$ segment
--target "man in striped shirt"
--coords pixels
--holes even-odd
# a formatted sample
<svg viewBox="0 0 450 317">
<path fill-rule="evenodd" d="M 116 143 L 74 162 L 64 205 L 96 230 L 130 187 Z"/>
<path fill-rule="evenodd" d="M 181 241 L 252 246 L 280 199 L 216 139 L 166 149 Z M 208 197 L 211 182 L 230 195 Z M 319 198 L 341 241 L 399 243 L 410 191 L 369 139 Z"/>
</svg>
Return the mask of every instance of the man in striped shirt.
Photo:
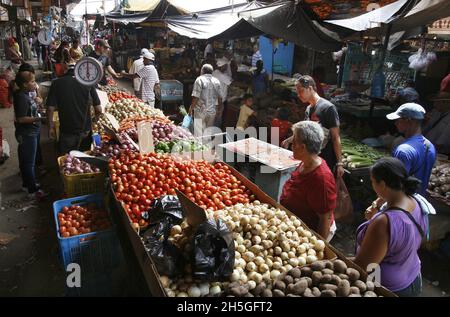
<svg viewBox="0 0 450 317">
<path fill-rule="evenodd" d="M 159 93 L 160 89 L 158 72 L 153 64 L 155 58 L 154 54 L 147 51 L 143 53 L 144 66 L 140 69 L 134 74 L 129 74 L 123 71 L 122 74 L 123 76 L 131 79 L 138 78 L 142 79 L 141 86 L 140 94 L 142 100 L 147 103 L 154 108 L 155 102 L 155 92 Z"/>
</svg>

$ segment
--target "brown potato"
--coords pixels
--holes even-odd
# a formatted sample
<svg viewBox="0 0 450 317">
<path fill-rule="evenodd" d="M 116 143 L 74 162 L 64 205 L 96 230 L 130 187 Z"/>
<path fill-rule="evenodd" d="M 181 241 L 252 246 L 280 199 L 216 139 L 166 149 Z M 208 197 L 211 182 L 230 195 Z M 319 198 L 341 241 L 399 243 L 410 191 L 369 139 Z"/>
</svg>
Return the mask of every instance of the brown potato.
<svg viewBox="0 0 450 317">
<path fill-rule="evenodd" d="M 265 282 L 260 282 L 262 283 L 259 283 L 253 291 L 253 293 L 256 297 L 257 296 L 261 295 L 266 288 L 267 287 Z"/>
<path fill-rule="evenodd" d="M 326 269 L 324 269 L 320 272 L 323 272 L 321 273 L 325 275 L 326 274 L 332 275 L 336 273 L 332 270 L 328 269 L 324 268 Z"/>
<path fill-rule="evenodd" d="M 346 273 L 348 276 L 350 281 L 353 282 L 354 282 L 360 278 L 360 274 L 359 271 L 353 268 L 348 268 L 346 272 Z"/>
<path fill-rule="evenodd" d="M 302 274 L 302 270 L 301 270 L 298 268 L 294 268 L 289 271 L 289 275 L 295 279 L 296 278 L 300 278 Z"/>
<path fill-rule="evenodd" d="M 338 288 L 338 286 L 331 284 L 321 283 L 320 285 L 319 283 L 319 288 L 321 291 L 326 290 L 334 290 L 332 291 L 337 292 Z"/>
<path fill-rule="evenodd" d="M 332 279 L 332 275 L 330 274 L 324 274 L 321 279 L 320 282 L 320 283 L 325 284 L 330 283 Z"/>
<path fill-rule="evenodd" d="M 308 287 L 312 287 L 313 283 L 312 284 L 312 279 L 310 277 L 306 277 L 304 278 L 308 283 Z"/>
<path fill-rule="evenodd" d="M 278 289 L 275 289 L 273 292 L 273 297 L 285 297 L 285 296 L 284 292 Z"/>
<path fill-rule="evenodd" d="M 320 297 L 321 295 L 321 291 L 316 287 L 315 286 L 312 290 L 312 294 L 316 297 Z"/>
<path fill-rule="evenodd" d="M 364 281 L 358 280 L 354 282 L 353 286 L 357 287 L 358 289 L 359 287 L 360 293 L 364 293 L 367 289 L 366 283 L 362 282 Z"/>
<path fill-rule="evenodd" d="M 343 273 L 337 275 L 342 279 L 349 280 L 349 276 L 346 274 L 341 274 Z"/>
<path fill-rule="evenodd" d="M 317 262 L 313 262 L 311 265 L 312 270 L 317 271 L 323 271 L 321 270 L 325 269 L 325 261 L 315 261 Z"/>
<path fill-rule="evenodd" d="M 301 280 L 295 284 L 294 285 L 294 289 L 293 287 L 294 292 L 293 293 L 297 295 L 302 295 L 307 288 L 308 288 L 308 284 L 307 280 L 303 279 L 304 280 Z"/>
<path fill-rule="evenodd" d="M 332 261 L 327 260 L 326 262 L 325 260 L 325 268 L 329 269 L 334 271 L 334 265 Z"/>
<path fill-rule="evenodd" d="M 304 297 L 315 297 L 310 288 L 308 288 L 304 291 L 303 296 Z"/>
<path fill-rule="evenodd" d="M 336 297 L 336 293 L 332 290 L 323 290 L 321 293 L 321 297 Z"/>
<path fill-rule="evenodd" d="M 301 276 L 304 276 L 311 277 L 311 276 L 313 272 L 313 270 L 309 267 L 303 267 L 299 270 L 301 271 Z M 295 276 L 294 277 L 295 279 Z"/>
<path fill-rule="evenodd" d="M 345 262 L 341 260 L 335 260 L 334 263 L 334 271 L 339 274 L 340 273 L 345 273 L 347 269 L 347 266 Z"/>
<path fill-rule="evenodd" d="M 283 280 L 283 281 L 286 285 L 293 284 L 294 282 L 294 278 L 290 275 L 286 275 Z"/>
<path fill-rule="evenodd" d="M 286 288 L 286 284 L 282 281 L 279 280 L 274 282 L 273 288 L 276 289 L 280 290 L 284 292 Z"/>
<path fill-rule="evenodd" d="M 350 287 L 350 294 L 355 294 L 360 295 L 360 289 L 358 287 L 354 286 Z"/>
<path fill-rule="evenodd" d="M 288 284 L 286 288 L 285 294 L 293 294 L 294 292 L 294 285 L 296 284 Z"/>
<path fill-rule="evenodd" d="M 364 297 L 377 297 L 377 295 L 372 291 L 367 291 L 364 293 Z"/>
<path fill-rule="evenodd" d="M 339 283 L 343 280 L 340 277 L 334 274 L 333 273 L 330 283 L 335 285 L 339 285 Z"/>
<path fill-rule="evenodd" d="M 346 297 L 350 295 L 350 282 L 347 280 L 342 280 L 338 285 L 337 295 L 341 297 Z"/>
<path fill-rule="evenodd" d="M 319 284 L 321 280 L 323 275 L 322 272 L 318 271 L 314 271 L 316 272 L 313 272 L 311 276 L 312 282 L 313 285 L 317 285 Z"/>
<path fill-rule="evenodd" d="M 273 297 L 273 295 L 271 289 L 266 289 L 262 292 L 261 297 Z"/>
</svg>

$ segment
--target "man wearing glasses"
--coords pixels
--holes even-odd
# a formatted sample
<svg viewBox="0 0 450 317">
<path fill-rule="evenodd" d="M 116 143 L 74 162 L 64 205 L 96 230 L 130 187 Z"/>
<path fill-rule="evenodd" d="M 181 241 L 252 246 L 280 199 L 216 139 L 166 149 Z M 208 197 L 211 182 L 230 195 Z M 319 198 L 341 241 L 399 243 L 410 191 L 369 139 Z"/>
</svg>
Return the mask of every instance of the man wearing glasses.
<svg viewBox="0 0 450 317">
<path fill-rule="evenodd" d="M 317 122 L 321 125 L 324 132 L 325 137 L 320 155 L 327 163 L 330 169 L 335 173 L 336 177 L 342 177 L 344 173 L 342 158 L 340 134 L 340 121 L 338 112 L 335 106 L 327 100 L 319 96 L 316 84 L 312 76 L 304 75 L 297 80 L 296 89 L 299 99 L 304 103 L 308 103 L 309 105 L 306 110 L 305 115 L 305 120 L 309 120 Z M 292 136 L 283 142 L 282 146 L 287 148 L 292 142 Z"/>
</svg>

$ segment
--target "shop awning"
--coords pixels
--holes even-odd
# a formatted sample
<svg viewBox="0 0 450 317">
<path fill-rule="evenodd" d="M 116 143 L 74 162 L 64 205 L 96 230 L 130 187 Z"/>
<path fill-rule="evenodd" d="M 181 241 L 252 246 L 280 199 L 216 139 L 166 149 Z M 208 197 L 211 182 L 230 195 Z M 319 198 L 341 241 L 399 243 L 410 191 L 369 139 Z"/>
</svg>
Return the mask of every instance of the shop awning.
<svg viewBox="0 0 450 317">
<path fill-rule="evenodd" d="M 82 0 L 70 11 L 69 15 L 76 17 L 81 17 L 85 15 L 85 14 L 90 15 L 103 14 L 107 13 L 111 11 L 115 8 L 115 0 Z"/>
<path fill-rule="evenodd" d="M 380 23 L 385 23 L 391 19 L 409 0 L 400 0 L 393 3 L 367 13 L 360 15 L 356 17 L 347 19 L 331 20 L 325 20 L 325 22 L 343 27 L 349 29 L 356 31 L 364 31 L 371 28 L 378 27 Z"/>
<path fill-rule="evenodd" d="M 380 24 L 392 24 L 392 32 L 407 31 L 414 28 L 424 26 L 437 20 L 448 16 L 450 11 L 450 0 L 399 0 L 391 4 L 354 18 L 337 20 L 327 20 L 324 22 L 356 31 L 364 31 L 380 27 Z"/>
<path fill-rule="evenodd" d="M 127 5 L 124 9 L 125 11 L 144 12 L 149 12 L 155 10 L 157 6 L 163 4 L 171 6 L 177 9 L 180 14 L 187 14 L 195 12 L 200 12 L 230 6 L 247 3 L 247 0 L 208 0 L 204 1 L 182 0 L 127 0 Z"/>
<path fill-rule="evenodd" d="M 240 13 L 240 16 L 244 18 L 249 24 L 268 35 L 285 39 L 298 45 L 318 51 L 327 52 L 339 50 L 342 46 L 340 39 L 338 34 L 331 31 L 321 25 L 318 21 L 312 20 L 304 10 L 301 3 L 297 3 L 293 1 L 284 1 L 274 5 L 277 10 L 270 10 L 271 6 Z"/>
<path fill-rule="evenodd" d="M 242 4 L 218 10 L 211 10 L 206 13 L 201 13 L 190 15 L 166 18 L 165 21 L 171 30 L 179 34 L 190 38 L 203 39 L 221 38 L 225 39 L 240 38 L 262 34 L 261 31 L 253 27 L 240 16 L 240 13 L 262 7 L 264 5 L 256 1 L 248 4 Z M 269 12 L 279 9 L 280 5 L 267 8 Z"/>
</svg>

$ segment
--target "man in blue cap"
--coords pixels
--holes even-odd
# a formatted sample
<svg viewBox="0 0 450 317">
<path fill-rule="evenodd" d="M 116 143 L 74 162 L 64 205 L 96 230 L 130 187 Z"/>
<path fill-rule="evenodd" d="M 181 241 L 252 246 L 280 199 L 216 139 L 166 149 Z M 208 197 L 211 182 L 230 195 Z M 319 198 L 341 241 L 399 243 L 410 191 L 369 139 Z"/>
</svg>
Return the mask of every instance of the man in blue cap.
<svg viewBox="0 0 450 317">
<path fill-rule="evenodd" d="M 422 130 L 421 126 L 426 112 L 424 108 L 418 104 L 414 103 L 405 103 L 399 107 L 396 111 L 387 115 L 387 119 L 391 120 L 395 120 L 395 125 L 399 133 L 404 134 L 405 140 L 393 150 L 393 156 L 397 158 L 403 162 L 409 174 L 421 180 L 421 187 L 420 194 L 424 195 L 427 189 L 432 169 L 436 160 L 436 151 L 434 145 L 422 135 Z"/>
</svg>

